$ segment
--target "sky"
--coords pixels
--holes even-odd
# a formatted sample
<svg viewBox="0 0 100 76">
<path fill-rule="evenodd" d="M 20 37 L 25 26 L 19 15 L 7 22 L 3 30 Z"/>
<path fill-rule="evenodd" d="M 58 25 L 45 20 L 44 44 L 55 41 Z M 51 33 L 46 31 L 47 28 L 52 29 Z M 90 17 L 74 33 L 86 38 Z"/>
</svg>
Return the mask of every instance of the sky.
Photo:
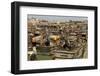
<svg viewBox="0 0 100 76">
<path fill-rule="evenodd" d="M 58 16 L 54 15 L 38 15 L 32 14 L 28 14 L 27 17 L 29 19 L 35 18 L 41 20 L 46 20 L 51 22 L 62 21 L 63 22 L 71 20 L 74 21 L 83 21 L 86 20 L 84 21 L 88 20 L 88 17 L 78 16 L 60 16 L 56 15 Z"/>
</svg>

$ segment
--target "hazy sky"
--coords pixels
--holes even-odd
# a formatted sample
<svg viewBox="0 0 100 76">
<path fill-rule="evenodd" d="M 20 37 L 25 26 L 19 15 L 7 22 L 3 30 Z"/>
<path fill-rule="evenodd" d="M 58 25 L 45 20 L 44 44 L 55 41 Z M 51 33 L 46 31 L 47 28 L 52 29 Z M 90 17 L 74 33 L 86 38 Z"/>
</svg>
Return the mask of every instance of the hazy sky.
<svg viewBox="0 0 100 76">
<path fill-rule="evenodd" d="M 81 21 L 88 20 L 88 17 L 78 16 L 63 16 L 49 15 L 39 15 L 29 14 L 27 15 L 28 19 L 36 18 L 40 20 L 45 20 L 53 22 L 59 21 L 63 21 L 62 22 L 71 20 L 76 21 Z"/>
</svg>

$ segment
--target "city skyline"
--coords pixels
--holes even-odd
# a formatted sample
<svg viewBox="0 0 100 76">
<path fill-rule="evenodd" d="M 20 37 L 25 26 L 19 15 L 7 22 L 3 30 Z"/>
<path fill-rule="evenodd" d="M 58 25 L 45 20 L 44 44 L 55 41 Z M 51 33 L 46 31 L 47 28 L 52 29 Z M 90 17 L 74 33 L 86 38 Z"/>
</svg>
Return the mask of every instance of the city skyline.
<svg viewBox="0 0 100 76">
<path fill-rule="evenodd" d="M 72 20 L 73 21 L 87 21 L 88 19 L 88 17 L 78 16 L 64 16 L 50 15 L 40 15 L 28 14 L 27 17 L 28 19 L 32 19 L 35 18 L 41 20 L 46 20 L 51 22 L 55 22 L 60 21 L 64 22 Z"/>
</svg>

